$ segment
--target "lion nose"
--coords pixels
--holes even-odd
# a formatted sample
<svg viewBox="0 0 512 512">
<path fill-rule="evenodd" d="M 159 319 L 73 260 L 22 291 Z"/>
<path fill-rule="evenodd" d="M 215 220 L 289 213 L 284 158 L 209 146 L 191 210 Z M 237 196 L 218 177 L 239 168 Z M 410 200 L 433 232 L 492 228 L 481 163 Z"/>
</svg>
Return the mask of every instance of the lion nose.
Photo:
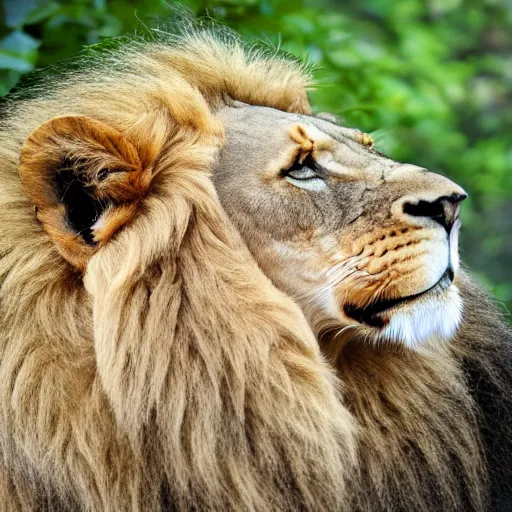
<svg viewBox="0 0 512 512">
<path fill-rule="evenodd" d="M 468 195 L 464 193 L 454 193 L 450 195 L 441 196 L 432 201 L 424 200 L 420 200 L 416 203 L 406 202 L 403 205 L 403 212 L 411 216 L 429 218 L 440 224 L 449 234 L 452 227 L 459 215 L 460 204 Z"/>
</svg>

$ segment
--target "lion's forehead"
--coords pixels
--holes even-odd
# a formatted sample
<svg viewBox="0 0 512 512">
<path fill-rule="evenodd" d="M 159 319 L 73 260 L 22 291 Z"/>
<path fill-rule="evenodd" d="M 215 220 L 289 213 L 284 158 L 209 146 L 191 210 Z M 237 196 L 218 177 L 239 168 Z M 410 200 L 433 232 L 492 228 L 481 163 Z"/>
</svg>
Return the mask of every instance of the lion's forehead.
<svg viewBox="0 0 512 512">
<path fill-rule="evenodd" d="M 228 151 L 234 149 L 235 144 L 231 141 L 236 141 L 236 148 L 243 146 L 256 150 L 260 148 L 260 144 L 264 144 L 264 154 L 271 158 L 276 156 L 270 149 L 278 144 L 288 143 L 292 145 L 297 142 L 294 133 L 293 127 L 298 125 L 304 128 L 307 136 L 312 140 L 319 151 L 329 151 L 333 153 L 345 153 L 345 157 L 350 156 L 358 163 L 362 160 L 382 163 L 389 160 L 384 158 L 371 150 L 372 142 L 370 135 L 364 133 L 357 129 L 348 128 L 314 116 L 284 112 L 270 107 L 253 106 L 244 104 L 236 107 L 224 107 L 215 114 L 224 122 L 227 141 L 226 147 Z"/>
</svg>

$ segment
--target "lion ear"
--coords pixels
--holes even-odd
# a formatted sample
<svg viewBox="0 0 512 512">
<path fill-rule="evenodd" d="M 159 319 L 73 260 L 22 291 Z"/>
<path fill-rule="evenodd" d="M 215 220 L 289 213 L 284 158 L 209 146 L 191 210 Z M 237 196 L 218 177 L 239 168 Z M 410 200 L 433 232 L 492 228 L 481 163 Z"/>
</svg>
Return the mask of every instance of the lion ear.
<svg viewBox="0 0 512 512">
<path fill-rule="evenodd" d="M 146 192 L 149 185 L 149 172 L 143 168 L 137 149 L 122 133 L 104 123 L 87 117 L 74 116 L 52 118 L 40 126 L 28 137 L 21 151 L 19 172 L 23 188 L 34 204 L 37 217 L 54 242 L 60 254 L 78 269 L 84 270 L 90 257 L 133 217 L 137 209 L 138 202 Z"/>
</svg>

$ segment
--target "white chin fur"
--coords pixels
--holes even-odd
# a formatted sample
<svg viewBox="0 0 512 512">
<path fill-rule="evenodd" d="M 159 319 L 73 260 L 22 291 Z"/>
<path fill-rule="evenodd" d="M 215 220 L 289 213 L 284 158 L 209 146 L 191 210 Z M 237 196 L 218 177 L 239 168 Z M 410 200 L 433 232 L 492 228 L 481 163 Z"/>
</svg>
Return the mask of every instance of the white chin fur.
<svg viewBox="0 0 512 512">
<path fill-rule="evenodd" d="M 455 334 L 461 320 L 462 302 L 457 287 L 453 285 L 440 296 L 435 296 L 410 307 L 398 310 L 391 315 L 388 325 L 380 331 L 377 339 L 401 343 L 410 348 L 417 348 L 428 342 L 445 342 L 450 340 Z"/>
</svg>

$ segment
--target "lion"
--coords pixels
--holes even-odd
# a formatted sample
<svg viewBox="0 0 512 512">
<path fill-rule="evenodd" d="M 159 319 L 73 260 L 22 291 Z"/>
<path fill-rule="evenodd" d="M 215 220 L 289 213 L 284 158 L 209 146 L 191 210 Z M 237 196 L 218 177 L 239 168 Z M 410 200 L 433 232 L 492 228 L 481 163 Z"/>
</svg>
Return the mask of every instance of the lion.
<svg viewBox="0 0 512 512">
<path fill-rule="evenodd" d="M 311 80 L 309 68 L 293 58 L 246 45 L 225 29 L 187 23 L 170 34 L 159 28 L 147 39 L 132 39 L 86 55 L 68 70 L 54 70 L 7 98 L 2 107 L 0 131 L 0 334 L 0 501 L 2 510 L 84 511 L 223 510 L 266 511 L 505 510 L 510 499 L 510 332 L 492 303 L 460 269 L 457 254 L 458 210 L 466 192 L 449 180 L 410 165 L 397 164 L 374 151 L 370 136 L 338 125 L 328 116 L 313 116 L 306 93 Z"/>
</svg>

